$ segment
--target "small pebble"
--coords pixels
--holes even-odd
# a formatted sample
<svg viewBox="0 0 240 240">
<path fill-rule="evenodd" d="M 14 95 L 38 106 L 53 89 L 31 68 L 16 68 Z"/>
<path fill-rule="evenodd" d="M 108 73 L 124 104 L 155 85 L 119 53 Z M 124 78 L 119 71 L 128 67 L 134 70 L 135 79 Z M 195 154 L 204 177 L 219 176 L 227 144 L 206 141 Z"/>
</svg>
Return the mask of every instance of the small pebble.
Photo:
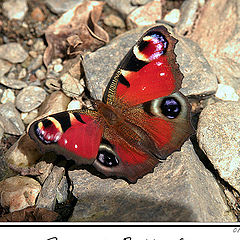
<svg viewBox="0 0 240 240">
<path fill-rule="evenodd" d="M 38 69 L 35 73 L 36 77 L 40 80 L 42 80 L 46 78 L 45 73 L 40 69 Z"/>
<path fill-rule="evenodd" d="M 171 23 L 175 24 L 179 21 L 180 17 L 180 10 L 178 9 L 172 9 L 170 12 L 165 15 L 164 20 Z"/>
<path fill-rule="evenodd" d="M 62 64 L 58 64 L 54 65 L 54 71 L 58 73 L 62 71 L 63 69 L 63 68 Z"/>
<path fill-rule="evenodd" d="M 216 93 L 215 96 L 220 99 L 226 101 L 238 101 L 239 99 L 239 97 L 235 91 L 233 87 L 226 85 L 222 84 L 218 84 L 218 88 Z"/>
<path fill-rule="evenodd" d="M 35 43 L 34 42 L 33 48 L 35 51 L 40 52 L 46 49 L 46 45 L 45 45 L 43 40 L 39 38 L 38 38 Z"/>
<path fill-rule="evenodd" d="M 36 58 L 38 55 L 39 54 L 35 51 L 29 51 L 29 54 L 32 58 Z"/>
<path fill-rule="evenodd" d="M 18 79 L 22 79 L 26 77 L 27 75 L 27 70 L 24 68 L 23 67 L 19 74 Z"/>
<path fill-rule="evenodd" d="M 35 119 L 36 119 L 38 115 L 38 111 L 39 110 L 35 109 L 34 110 L 28 113 L 21 113 L 21 119 L 22 119 L 24 123 L 28 125 L 30 123 Z"/>
<path fill-rule="evenodd" d="M 11 69 L 12 65 L 12 64 L 7 61 L 0 59 L 0 77 L 6 74 Z"/>
<path fill-rule="evenodd" d="M 20 20 L 20 21 L 24 19 L 25 15 L 26 14 L 28 10 L 27 1 L 25 0 L 8 0 L 4 2 L 2 6 L 3 10 L 3 13 L 11 20 L 13 19 Z"/>
<path fill-rule="evenodd" d="M 28 71 L 32 71 L 37 69 L 41 67 L 43 63 L 43 56 L 41 55 L 39 55 L 31 61 L 28 67 Z"/>
<path fill-rule="evenodd" d="M 32 10 L 31 16 L 34 20 L 39 21 L 41 22 L 45 20 L 45 16 L 41 9 L 39 7 L 35 7 L 37 8 L 34 8 L 33 12 Z"/>
<path fill-rule="evenodd" d="M 20 80 L 13 79 L 5 77 L 0 77 L 0 83 L 10 88 L 17 89 L 21 89 L 27 86 L 28 85 L 24 82 Z"/>
<path fill-rule="evenodd" d="M 12 63 L 20 63 L 24 62 L 27 58 L 28 56 L 28 54 L 19 43 L 11 42 L 13 43 L 9 43 L 1 45 L 0 46 L 0 58 L 8 61 Z"/>
<path fill-rule="evenodd" d="M 1 100 L 1 103 L 4 104 L 8 102 L 15 103 L 15 98 L 16 98 L 13 90 L 9 89 L 5 89 L 7 90 L 4 90 Z"/>
<path fill-rule="evenodd" d="M 125 24 L 123 20 L 121 20 L 123 19 L 113 14 L 111 14 L 107 16 L 104 19 L 104 24 L 111 27 L 121 28 L 125 28 Z"/>
<path fill-rule="evenodd" d="M 68 110 L 72 110 L 81 109 L 82 107 L 82 103 L 80 101 L 76 100 L 72 100 L 68 105 L 67 111 Z"/>
<path fill-rule="evenodd" d="M 43 88 L 35 86 L 28 86 L 20 91 L 16 98 L 16 107 L 22 112 L 29 112 L 36 108 L 40 106 L 45 99 L 47 94 L 46 93 Z"/>
</svg>

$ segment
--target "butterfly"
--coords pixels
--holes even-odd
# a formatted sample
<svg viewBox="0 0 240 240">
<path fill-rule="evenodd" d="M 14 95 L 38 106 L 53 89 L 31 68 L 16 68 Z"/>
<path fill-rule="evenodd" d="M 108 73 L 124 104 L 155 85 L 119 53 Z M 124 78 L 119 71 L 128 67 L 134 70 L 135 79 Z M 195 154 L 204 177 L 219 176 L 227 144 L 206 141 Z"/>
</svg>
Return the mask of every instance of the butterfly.
<svg viewBox="0 0 240 240">
<path fill-rule="evenodd" d="M 107 176 L 114 176 L 127 179 L 133 183 L 146 174 L 153 171 L 155 166 L 176 150 L 180 150 L 182 145 L 194 131 L 190 121 L 190 105 L 184 95 L 179 91 L 183 77 L 176 60 L 174 49 L 177 41 L 164 26 L 156 26 L 146 31 L 136 44 L 132 48 L 118 66 L 106 88 L 102 101 L 94 99 L 94 110 L 87 109 L 66 111 L 51 115 L 35 121 L 30 126 L 28 132 L 30 136 L 39 146 L 42 152 L 54 151 L 64 156 L 68 159 L 72 159 L 78 164 L 91 164 L 100 172 Z"/>
</svg>

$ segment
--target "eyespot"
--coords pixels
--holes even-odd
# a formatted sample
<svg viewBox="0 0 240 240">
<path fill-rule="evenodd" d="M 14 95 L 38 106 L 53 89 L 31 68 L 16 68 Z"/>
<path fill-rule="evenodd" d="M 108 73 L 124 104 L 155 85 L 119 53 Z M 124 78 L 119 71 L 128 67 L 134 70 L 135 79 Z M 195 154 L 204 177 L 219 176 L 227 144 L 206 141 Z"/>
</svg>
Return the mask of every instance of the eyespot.
<svg viewBox="0 0 240 240">
<path fill-rule="evenodd" d="M 99 151 L 97 156 L 97 160 L 102 164 L 107 167 L 111 167 L 116 166 L 120 163 L 119 162 L 115 155 L 113 153 L 103 150 L 101 151 Z"/>
<path fill-rule="evenodd" d="M 181 111 L 181 105 L 179 101 L 176 98 L 172 97 L 165 97 L 167 98 L 163 99 L 160 107 L 163 115 L 165 115 L 167 118 L 172 119 L 177 117 Z"/>
<path fill-rule="evenodd" d="M 96 158 L 98 162 L 107 167 L 113 167 L 118 165 L 119 164 L 119 160 L 116 155 L 114 151 L 112 146 L 111 145 L 108 141 L 104 139 L 100 145 L 98 153 L 97 158 Z"/>
</svg>

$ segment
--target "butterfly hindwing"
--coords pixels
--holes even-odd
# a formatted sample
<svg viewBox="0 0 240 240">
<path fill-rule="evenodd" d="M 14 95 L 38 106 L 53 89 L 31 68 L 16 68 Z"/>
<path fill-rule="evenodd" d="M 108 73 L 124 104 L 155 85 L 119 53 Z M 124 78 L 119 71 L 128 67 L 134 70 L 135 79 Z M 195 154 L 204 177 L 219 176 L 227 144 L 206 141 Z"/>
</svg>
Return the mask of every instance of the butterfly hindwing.
<svg viewBox="0 0 240 240">
<path fill-rule="evenodd" d="M 97 155 L 101 139 L 103 133 L 103 129 L 97 120 L 98 118 L 98 113 L 95 111 L 85 110 L 87 111 L 79 111 L 69 111 L 57 113 L 36 121 L 32 123 L 29 129 L 29 134 L 31 138 L 37 142 L 40 148 L 44 152 L 49 151 L 53 151 L 64 156 L 68 159 L 72 159 L 81 164 L 83 163 L 90 164 L 94 161 Z"/>
</svg>

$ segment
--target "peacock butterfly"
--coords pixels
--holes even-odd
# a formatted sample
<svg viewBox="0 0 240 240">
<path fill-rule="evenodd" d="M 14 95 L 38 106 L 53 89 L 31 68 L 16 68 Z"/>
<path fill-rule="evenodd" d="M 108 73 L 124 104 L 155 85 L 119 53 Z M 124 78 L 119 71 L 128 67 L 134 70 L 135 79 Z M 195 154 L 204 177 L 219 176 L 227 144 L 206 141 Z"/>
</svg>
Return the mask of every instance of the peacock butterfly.
<svg viewBox="0 0 240 240">
<path fill-rule="evenodd" d="M 176 61 L 174 50 L 177 40 L 173 38 L 164 26 L 157 26 L 148 30 L 133 47 L 121 62 L 107 85 L 102 101 L 94 100 L 94 110 L 74 110 L 57 113 L 33 122 L 29 128 L 29 134 L 32 139 L 37 142 L 42 152 L 53 151 L 64 156 L 68 159 L 73 159 L 78 164 L 91 164 L 99 171 L 108 176 L 114 176 L 126 178 L 131 182 L 135 182 L 139 178 L 152 171 L 155 166 L 173 152 L 180 149 L 185 140 L 194 132 L 190 122 L 190 105 L 184 95 L 179 92 L 183 76 Z"/>
</svg>

